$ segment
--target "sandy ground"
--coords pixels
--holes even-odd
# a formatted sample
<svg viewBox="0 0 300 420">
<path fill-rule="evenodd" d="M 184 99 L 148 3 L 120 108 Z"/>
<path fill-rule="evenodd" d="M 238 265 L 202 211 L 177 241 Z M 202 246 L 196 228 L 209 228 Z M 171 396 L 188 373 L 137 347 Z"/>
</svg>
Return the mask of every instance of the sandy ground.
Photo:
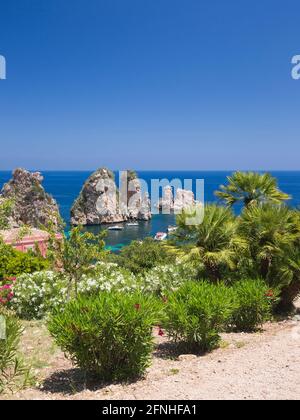
<svg viewBox="0 0 300 420">
<path fill-rule="evenodd" d="M 150 399 L 300 399 L 300 316 L 298 315 L 290 320 L 266 324 L 262 332 L 253 334 L 224 334 L 221 348 L 209 354 L 203 356 L 174 354 L 172 345 L 163 337 L 157 337 L 158 345 L 153 358 L 153 364 L 149 369 L 145 378 L 134 383 L 128 384 L 107 384 L 97 385 L 87 383 L 78 369 L 73 369 L 70 363 L 58 349 L 52 349 L 47 364 L 40 363 L 38 371 L 42 378 L 40 384 L 36 388 L 28 389 L 9 397 L 4 398 L 9 399 Z M 38 334 L 38 330 L 34 330 L 32 334 Z M 36 343 L 39 348 L 39 337 Z"/>
</svg>

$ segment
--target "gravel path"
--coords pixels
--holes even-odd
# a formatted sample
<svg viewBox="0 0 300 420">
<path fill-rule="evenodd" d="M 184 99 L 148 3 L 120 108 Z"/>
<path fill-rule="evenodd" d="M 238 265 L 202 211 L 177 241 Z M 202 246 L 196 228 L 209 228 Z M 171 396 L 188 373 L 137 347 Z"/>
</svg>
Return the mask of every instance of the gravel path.
<svg viewBox="0 0 300 420">
<path fill-rule="evenodd" d="M 288 399 L 300 399 L 300 315 L 292 320 L 265 324 L 263 333 L 249 334 L 223 334 L 223 347 L 205 356 L 181 355 L 175 359 L 166 356 L 165 349 L 168 345 L 167 340 L 163 338 L 158 338 L 160 346 L 153 359 L 153 363 L 145 379 L 128 385 L 119 385 L 86 386 L 78 370 L 73 369 L 69 361 L 61 354 L 55 356 L 55 361 L 50 370 L 44 372 L 46 380 L 40 389 L 28 389 L 13 396 L 13 399 L 148 399 Z"/>
</svg>

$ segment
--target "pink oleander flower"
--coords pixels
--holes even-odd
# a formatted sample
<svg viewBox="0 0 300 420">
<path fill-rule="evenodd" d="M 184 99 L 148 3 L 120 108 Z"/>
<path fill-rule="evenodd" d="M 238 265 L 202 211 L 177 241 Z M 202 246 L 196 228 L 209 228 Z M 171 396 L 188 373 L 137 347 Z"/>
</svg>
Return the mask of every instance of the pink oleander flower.
<svg viewBox="0 0 300 420">
<path fill-rule="evenodd" d="M 158 334 L 159 336 L 163 336 L 164 334 L 164 332 L 161 327 L 159 327 Z"/>
<path fill-rule="evenodd" d="M 271 290 L 269 290 L 264 294 L 268 297 L 274 297 L 274 293 L 273 290 L 269 289 Z"/>
</svg>

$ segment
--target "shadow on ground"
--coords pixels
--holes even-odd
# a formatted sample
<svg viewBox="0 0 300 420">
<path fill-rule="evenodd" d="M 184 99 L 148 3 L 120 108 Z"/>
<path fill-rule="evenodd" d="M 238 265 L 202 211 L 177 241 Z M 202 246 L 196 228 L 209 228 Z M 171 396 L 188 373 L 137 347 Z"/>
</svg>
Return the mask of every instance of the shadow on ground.
<svg viewBox="0 0 300 420">
<path fill-rule="evenodd" d="M 41 391 L 54 394 L 59 393 L 69 395 L 73 395 L 80 392 L 85 391 L 91 391 L 95 392 L 104 388 L 111 385 L 120 384 L 120 382 L 112 381 L 110 382 L 98 380 L 91 376 L 86 374 L 84 371 L 78 368 L 73 368 L 52 373 L 50 376 L 45 379 L 41 387 Z M 123 382 L 123 384 L 128 384 L 136 382 L 139 378 L 136 379 L 129 382 Z"/>
<path fill-rule="evenodd" d="M 178 359 L 180 355 L 186 354 L 198 356 L 203 356 L 207 353 L 203 352 L 201 352 L 198 350 L 192 349 L 183 344 L 176 343 L 170 342 L 165 342 L 163 343 L 157 344 L 157 345 L 153 354 L 155 357 L 163 359 L 169 359 L 176 360 Z"/>
</svg>

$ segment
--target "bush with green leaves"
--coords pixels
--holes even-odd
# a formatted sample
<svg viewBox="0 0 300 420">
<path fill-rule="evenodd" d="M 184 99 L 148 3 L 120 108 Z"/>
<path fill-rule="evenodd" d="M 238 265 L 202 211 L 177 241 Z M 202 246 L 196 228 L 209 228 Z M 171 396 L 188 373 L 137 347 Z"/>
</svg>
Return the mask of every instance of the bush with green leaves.
<svg viewBox="0 0 300 420">
<path fill-rule="evenodd" d="M 200 351 L 208 351 L 213 349 L 218 346 L 220 339 L 219 333 L 226 327 L 232 315 L 235 305 L 234 293 L 231 288 L 227 287 L 223 283 L 213 284 L 206 281 L 201 281 L 197 282 L 187 282 L 175 292 L 168 295 L 168 299 L 165 308 L 165 313 L 164 326 L 168 334 L 174 341 L 179 343 L 184 346 L 187 350 Z"/>
<path fill-rule="evenodd" d="M 24 319 L 42 319 L 55 308 L 59 308 L 62 309 L 66 302 L 67 298 L 67 280 L 60 274 L 50 271 L 43 271 L 30 274 L 24 274 L 18 277 L 14 283 L 12 288 L 13 296 L 8 305 L 13 309 L 14 309 L 18 316 Z"/>
<path fill-rule="evenodd" d="M 272 309 L 277 300 L 277 291 L 269 288 L 269 287 L 262 279 L 247 279 L 236 282 L 233 286 L 232 289 L 235 295 L 236 305 L 232 315 L 232 324 L 238 331 L 254 331 L 266 321 L 270 319 L 272 314 Z"/>
<path fill-rule="evenodd" d="M 152 328 L 159 322 L 161 303 L 153 297 L 146 297 L 139 293 L 127 294 L 115 292 L 103 292 L 94 296 L 79 295 L 77 299 L 70 301 L 62 311 L 55 311 L 50 318 L 48 326 L 51 334 L 64 352 L 69 355 L 75 365 L 92 374 L 99 379 L 106 380 L 126 380 L 141 376 L 149 365 L 153 348 L 153 341 Z"/>
<path fill-rule="evenodd" d="M 17 276 L 24 273 L 31 273 L 43 270 L 49 267 L 49 263 L 47 260 L 31 251 L 29 251 L 26 253 L 21 252 L 8 245 L 6 245 L 2 242 L 0 242 L 0 278 L 7 277 Z"/>
<path fill-rule="evenodd" d="M 0 394 L 4 392 L 11 391 L 24 387 L 29 382 L 29 370 L 25 365 L 22 359 L 18 355 L 18 350 L 20 338 L 23 330 L 20 322 L 16 316 L 11 312 L 7 310 L 2 306 L 0 304 Z"/>
<path fill-rule="evenodd" d="M 90 270 L 89 274 L 83 275 L 81 280 L 78 284 L 78 293 L 85 294 L 95 294 L 104 291 L 108 292 L 114 290 L 125 292 L 129 292 L 137 290 L 139 288 L 137 280 L 135 276 L 129 271 L 121 267 L 114 263 L 109 263 L 100 261 Z"/>
<path fill-rule="evenodd" d="M 195 279 L 197 276 L 197 269 L 190 264 L 185 264 L 180 263 L 171 265 L 172 264 L 157 266 L 145 272 L 140 281 L 140 286 L 142 291 L 148 293 L 153 293 L 159 296 L 163 296 L 171 292 L 176 290 L 187 281 Z"/>
<path fill-rule="evenodd" d="M 90 272 L 89 274 L 83 276 L 78 286 L 78 292 L 82 294 L 93 294 L 104 291 L 114 291 L 129 292 L 140 291 L 144 293 L 157 295 L 158 296 L 163 296 L 167 293 L 175 290 L 188 280 L 196 277 L 197 272 L 194 268 L 187 264 L 167 265 L 163 265 L 155 267 L 139 275 L 135 275 L 126 269 L 113 263 L 102 262 L 98 262 Z"/>
<path fill-rule="evenodd" d="M 165 245 L 158 241 L 156 241 L 151 238 L 147 238 L 142 241 L 133 241 L 130 245 L 123 247 L 119 255 L 115 257 L 115 261 L 121 266 L 127 269 L 135 274 L 140 274 L 158 265 L 162 265 L 174 262 L 176 257 L 170 253 Z"/>
</svg>

